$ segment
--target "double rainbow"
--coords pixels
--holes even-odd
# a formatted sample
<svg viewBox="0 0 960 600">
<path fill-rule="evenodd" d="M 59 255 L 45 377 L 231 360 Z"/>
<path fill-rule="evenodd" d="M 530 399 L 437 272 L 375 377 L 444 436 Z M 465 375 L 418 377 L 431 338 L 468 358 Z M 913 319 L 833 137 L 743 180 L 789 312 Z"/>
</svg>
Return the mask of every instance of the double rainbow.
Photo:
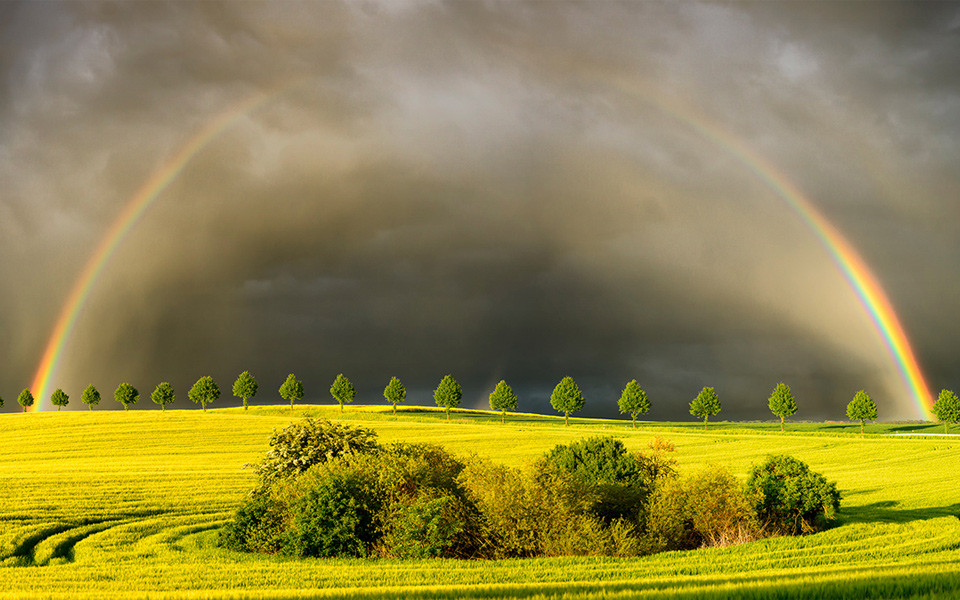
<svg viewBox="0 0 960 600">
<path fill-rule="evenodd" d="M 828 252 L 861 304 L 898 373 L 921 418 L 931 420 L 932 397 L 908 339 L 889 299 L 875 276 L 854 248 L 801 191 L 771 164 L 727 131 L 674 99 L 665 100 L 631 85 L 621 85 L 621 89 L 652 104 L 681 121 L 718 146 L 726 150 L 780 197 L 813 232 Z M 223 112 L 202 128 L 145 182 L 115 220 L 76 281 L 60 313 L 31 386 L 38 399 L 35 410 L 42 410 L 49 401 L 50 382 L 58 367 L 63 349 L 101 272 L 125 237 L 169 184 L 204 147 L 243 116 L 261 106 L 276 95 L 281 88 L 255 94 Z"/>
</svg>

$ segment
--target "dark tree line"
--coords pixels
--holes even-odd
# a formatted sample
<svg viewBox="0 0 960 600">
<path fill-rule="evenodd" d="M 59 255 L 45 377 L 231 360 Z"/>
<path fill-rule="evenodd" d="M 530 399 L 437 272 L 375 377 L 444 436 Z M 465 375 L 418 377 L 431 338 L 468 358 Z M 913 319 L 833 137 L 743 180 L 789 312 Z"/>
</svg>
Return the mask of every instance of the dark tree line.
<svg viewBox="0 0 960 600">
<path fill-rule="evenodd" d="M 564 415 L 565 425 L 569 425 L 569 416 L 582 410 L 586 400 L 572 377 L 566 376 L 556 386 L 550 396 L 550 405 Z M 634 379 L 626 384 L 618 402 L 619 414 L 629 414 L 634 428 L 638 415 L 646 414 L 652 407 L 646 393 Z M 789 386 L 781 381 L 773 390 L 768 400 L 770 412 L 780 419 L 781 431 L 785 430 L 785 419 L 795 414 L 798 408 Z M 460 406 L 463 394 L 460 384 L 449 374 L 443 377 L 433 393 L 435 403 L 444 410 L 449 421 L 451 410 Z M 951 390 L 942 390 L 932 410 L 947 432 L 950 424 L 960 423 L 960 398 Z M 721 412 L 721 403 L 714 388 L 705 386 L 690 403 L 690 414 L 703 419 L 706 430 L 709 418 Z M 862 390 L 857 392 L 846 408 L 848 419 L 860 422 L 862 436 L 865 421 L 878 419 L 877 405 L 866 392 Z M 500 380 L 489 396 L 490 409 L 501 412 L 501 421 L 505 422 L 506 411 L 516 411 L 520 400 L 506 381 Z M 219 399 L 221 391 L 212 377 L 203 375 L 189 390 L 187 397 L 205 411 L 208 405 Z M 241 399 L 245 410 L 259 389 L 258 382 L 249 371 L 242 371 L 232 385 L 233 395 Z M 355 399 L 357 392 L 351 381 L 343 373 L 336 375 L 329 392 L 341 409 Z M 291 409 L 305 394 L 303 383 L 291 372 L 278 390 L 281 397 L 290 402 Z M 382 393 L 396 413 L 396 406 L 406 400 L 406 390 L 398 377 L 392 377 Z M 123 382 L 114 391 L 114 399 L 127 410 L 139 401 L 139 391 L 131 384 Z M 176 401 L 175 390 L 169 382 L 160 382 L 149 397 L 163 409 Z M 102 398 L 95 386 L 89 385 L 81 395 L 81 401 L 92 410 Z M 69 404 L 69 396 L 59 387 L 51 396 L 51 404 L 61 409 Z M 24 412 L 36 402 L 29 389 L 24 389 L 17 398 Z"/>
</svg>

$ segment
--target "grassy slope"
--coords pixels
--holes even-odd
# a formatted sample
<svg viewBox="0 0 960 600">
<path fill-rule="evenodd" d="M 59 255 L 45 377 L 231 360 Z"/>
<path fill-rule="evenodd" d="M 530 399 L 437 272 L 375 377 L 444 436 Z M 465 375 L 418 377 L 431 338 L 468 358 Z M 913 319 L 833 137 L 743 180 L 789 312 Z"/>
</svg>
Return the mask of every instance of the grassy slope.
<svg viewBox="0 0 960 600">
<path fill-rule="evenodd" d="M 955 468 L 960 461 L 960 438 L 856 437 L 849 426 L 803 424 L 783 435 L 771 424 L 720 424 L 707 434 L 696 426 L 644 424 L 634 432 L 621 421 L 577 421 L 567 429 L 561 419 L 518 415 L 501 427 L 498 416 L 457 413 L 448 424 L 442 414 L 427 410 L 405 411 L 397 419 L 377 408 L 349 409 L 341 418 L 375 427 L 383 440 L 433 441 L 462 454 L 473 452 L 516 466 L 560 442 L 601 433 L 622 436 L 628 447 L 640 449 L 656 434 L 674 442 L 684 471 L 708 462 L 725 465 L 740 474 L 769 453 L 791 453 L 838 482 L 843 494 L 844 525 L 809 537 L 766 540 L 734 548 L 667 554 L 636 559 L 574 558 L 504 561 L 400 561 L 299 560 L 224 552 L 212 546 L 216 527 L 229 517 L 253 481 L 252 473 L 239 467 L 262 457 L 272 428 L 282 427 L 305 412 L 340 419 L 336 408 L 304 407 L 296 409 L 265 407 L 252 410 L 94 412 L 0 415 L 0 565 L 0 598 L 150 597 L 251 598 L 312 597 L 485 597 L 670 598 L 718 597 L 959 597 L 960 589 L 960 491 Z M 875 430 L 892 430 L 897 426 L 875 426 Z"/>
</svg>

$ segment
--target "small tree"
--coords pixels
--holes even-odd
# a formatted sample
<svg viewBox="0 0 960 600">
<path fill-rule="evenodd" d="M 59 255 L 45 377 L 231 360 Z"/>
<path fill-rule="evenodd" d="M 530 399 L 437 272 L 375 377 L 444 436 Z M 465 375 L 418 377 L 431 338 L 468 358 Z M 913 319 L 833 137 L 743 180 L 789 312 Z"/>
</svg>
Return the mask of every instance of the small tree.
<svg viewBox="0 0 960 600">
<path fill-rule="evenodd" d="M 139 399 L 139 392 L 135 387 L 128 383 L 121 383 L 114 392 L 115 400 L 123 405 L 125 410 L 128 410 L 129 406 L 136 403 Z"/>
<path fill-rule="evenodd" d="M 282 385 L 279 390 L 281 397 L 290 401 L 290 406 L 292 411 L 294 405 L 294 401 L 301 399 L 304 395 L 304 389 L 301 381 L 298 380 L 292 372 Z"/>
<path fill-rule="evenodd" d="M 396 405 L 405 401 L 406 395 L 406 391 L 403 385 L 397 377 L 392 377 L 384 391 L 384 398 L 393 405 L 393 412 L 396 413 Z"/>
<path fill-rule="evenodd" d="M 4 398 L 0 397 L 0 408 L 2 408 L 4 403 L 3 399 Z"/>
<path fill-rule="evenodd" d="M 756 511 L 763 525 L 776 534 L 793 535 L 818 531 L 825 528 L 835 519 L 840 508 L 841 495 L 834 482 L 830 482 L 821 474 L 811 471 L 805 463 L 790 456 L 768 456 L 763 464 L 752 467 L 746 486 L 747 493 L 753 497 Z"/>
<path fill-rule="evenodd" d="M 51 404 L 58 407 L 58 412 L 64 406 L 68 405 L 69 399 L 68 395 L 64 393 L 62 389 L 57 388 L 51 396 Z"/>
<path fill-rule="evenodd" d="M 330 389 L 330 393 L 339 404 L 341 413 L 343 412 L 344 404 L 352 402 L 356 395 L 356 390 L 350 381 L 341 372 L 335 379 Z"/>
<path fill-rule="evenodd" d="M 167 382 L 161 382 L 151 394 L 151 400 L 156 404 L 161 406 L 162 411 L 165 411 L 165 406 L 168 404 L 172 404 L 175 400 L 175 391 L 171 384 Z"/>
<path fill-rule="evenodd" d="M 18 395 L 18 404 L 23 407 L 23 412 L 26 412 L 28 407 L 32 406 L 34 403 L 34 398 L 32 394 L 29 389 L 25 389 Z"/>
<path fill-rule="evenodd" d="M 708 418 L 719 413 L 721 409 L 721 404 L 713 387 L 704 387 L 694 400 L 690 404 L 690 412 L 692 415 L 704 418 L 704 429 L 707 429 Z"/>
<path fill-rule="evenodd" d="M 564 414 L 565 418 L 565 426 L 569 426 L 569 414 L 576 412 L 582 409 L 585 404 L 585 400 L 580 389 L 571 377 L 565 376 L 557 385 L 553 391 L 550 398 L 551 406 L 556 410 Z"/>
<path fill-rule="evenodd" d="M 954 392 L 944 389 L 940 393 L 933 407 L 933 412 L 944 425 L 946 434 L 950 423 L 960 423 L 960 399 Z"/>
<path fill-rule="evenodd" d="M 774 389 L 768 401 L 769 408 L 774 415 L 780 417 L 781 421 L 781 431 L 784 432 L 784 426 L 785 418 L 796 413 L 797 407 L 789 387 L 781 381 Z"/>
<path fill-rule="evenodd" d="M 93 410 L 94 405 L 100 404 L 101 396 L 96 387 L 91 384 L 82 392 L 81 401 L 85 404 L 87 404 L 90 410 Z"/>
<path fill-rule="evenodd" d="M 636 418 L 638 414 L 644 414 L 648 412 L 650 408 L 650 404 L 645 392 L 641 388 L 636 380 L 631 380 L 625 387 L 618 402 L 619 410 L 620 414 L 630 413 L 632 419 L 633 427 L 636 428 Z"/>
<path fill-rule="evenodd" d="M 221 393 L 219 388 L 211 376 L 203 376 L 194 384 L 188 393 L 189 398 L 194 404 L 199 403 L 205 413 L 207 404 L 211 403 L 218 399 Z"/>
<path fill-rule="evenodd" d="M 494 391 L 489 395 L 489 402 L 492 409 L 501 411 L 501 422 L 505 423 L 505 414 L 506 410 L 516 410 L 518 403 L 518 398 L 509 385 L 502 379 L 496 386 Z"/>
<path fill-rule="evenodd" d="M 876 405 L 869 395 L 865 391 L 861 390 L 855 394 L 853 399 L 847 406 L 846 412 L 848 417 L 852 420 L 859 420 L 861 425 L 861 437 L 864 433 L 864 420 L 872 420 L 877 418 L 877 409 Z"/>
<path fill-rule="evenodd" d="M 459 406 L 462 396 L 462 391 L 458 382 L 449 374 L 443 377 L 443 378 L 434 392 L 434 398 L 437 405 L 446 408 L 447 421 L 450 419 L 450 409 Z"/>
<path fill-rule="evenodd" d="M 242 371 L 234 383 L 232 389 L 233 395 L 241 399 L 245 410 L 248 410 L 248 400 L 256 395 L 258 388 L 258 383 L 252 374 L 248 371 Z"/>
</svg>

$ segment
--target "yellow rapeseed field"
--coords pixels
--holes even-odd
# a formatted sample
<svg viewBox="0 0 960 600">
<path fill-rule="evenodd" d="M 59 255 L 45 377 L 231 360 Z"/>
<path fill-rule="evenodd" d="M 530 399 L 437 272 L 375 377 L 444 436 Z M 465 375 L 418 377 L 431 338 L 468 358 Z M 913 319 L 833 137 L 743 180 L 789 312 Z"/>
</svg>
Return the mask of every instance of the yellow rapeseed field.
<svg viewBox="0 0 960 600">
<path fill-rule="evenodd" d="M 699 425 L 642 423 L 634 430 L 621 421 L 576 419 L 564 428 L 562 418 L 512 414 L 502 426 L 498 414 L 455 410 L 451 421 L 430 409 L 406 409 L 393 418 L 388 407 L 351 407 L 341 416 L 337 407 L 302 406 L 198 411 L 95 411 L 1 415 L 0 425 L 0 598 L 858 598 L 960 598 L 960 439 L 941 437 L 896 437 L 884 434 L 898 427 L 878 426 L 861 439 L 857 427 L 806 424 L 780 434 L 778 424 L 717 424 L 705 433 Z M 557 444 L 597 434 L 620 436 L 629 449 L 642 449 L 657 435 L 673 442 L 683 472 L 711 463 L 726 466 L 741 476 L 769 453 L 790 453 L 837 482 L 843 494 L 841 524 L 827 532 L 803 537 L 768 539 L 736 547 L 672 553 L 629 559 L 589 557 L 485 561 L 304 560 L 229 552 L 216 547 L 216 529 L 229 518 L 255 480 L 252 471 L 241 466 L 262 458 L 272 431 L 306 414 L 365 425 L 377 430 L 382 441 L 430 441 L 461 455 L 475 453 L 509 465 L 522 465 Z"/>
</svg>

